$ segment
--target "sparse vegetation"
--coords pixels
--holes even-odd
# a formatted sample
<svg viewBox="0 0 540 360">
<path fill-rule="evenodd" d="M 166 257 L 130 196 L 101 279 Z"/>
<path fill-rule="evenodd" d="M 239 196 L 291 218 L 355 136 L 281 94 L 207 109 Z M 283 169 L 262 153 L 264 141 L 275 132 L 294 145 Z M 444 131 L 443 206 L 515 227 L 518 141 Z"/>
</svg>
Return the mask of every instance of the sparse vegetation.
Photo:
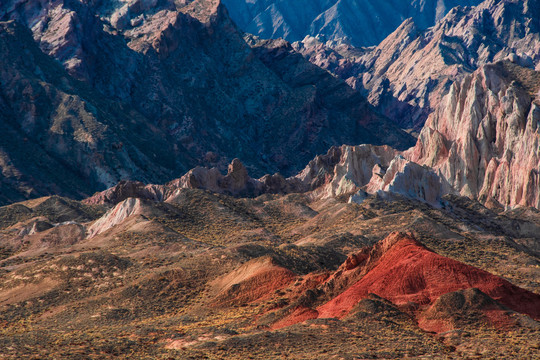
<svg viewBox="0 0 540 360">
<path fill-rule="evenodd" d="M 22 237 L 20 241 L 30 241 L 26 247 L 3 247 L 0 264 L 0 358 L 34 359 L 40 358 L 87 359 L 127 358 L 138 359 L 224 359 L 406 358 L 533 358 L 539 354 L 540 331 L 536 321 L 522 317 L 522 326 L 500 330 L 473 321 L 467 329 L 437 335 L 424 332 L 401 310 L 365 303 L 351 316 L 340 320 L 324 319 L 311 320 L 278 330 L 271 330 L 272 323 L 297 301 L 298 289 L 314 287 L 317 282 L 310 274 L 321 274 L 321 279 L 340 265 L 350 253 L 384 238 L 390 231 L 409 229 L 428 247 L 444 255 L 497 274 L 526 289 L 538 292 L 539 260 L 535 252 L 516 242 L 523 236 L 518 228 L 509 226 L 519 216 L 523 230 L 540 225 L 538 213 L 523 214 L 487 212 L 476 203 L 460 198 L 447 198 L 448 209 L 437 209 L 405 199 L 388 202 L 374 198 L 359 205 L 340 202 L 310 203 L 305 197 L 269 195 L 254 199 L 238 199 L 197 190 L 184 190 L 184 197 L 174 204 L 154 204 L 145 216 L 128 221 L 132 228 L 120 225 L 96 237 L 47 249 L 34 250 L 32 237 Z M 216 306 L 214 281 L 250 260 L 270 256 L 275 265 L 291 270 L 296 274 L 296 281 L 259 300 Z M 73 216 L 80 221 L 95 219 L 105 209 L 80 207 L 77 203 L 57 199 L 46 203 L 39 215 L 49 219 Z M 23 208 L 18 205 L 0 208 L 4 228 L 36 216 L 36 203 L 25 206 L 34 213 L 10 211 Z M 15 233 L 5 232 L 3 240 Z"/>
</svg>

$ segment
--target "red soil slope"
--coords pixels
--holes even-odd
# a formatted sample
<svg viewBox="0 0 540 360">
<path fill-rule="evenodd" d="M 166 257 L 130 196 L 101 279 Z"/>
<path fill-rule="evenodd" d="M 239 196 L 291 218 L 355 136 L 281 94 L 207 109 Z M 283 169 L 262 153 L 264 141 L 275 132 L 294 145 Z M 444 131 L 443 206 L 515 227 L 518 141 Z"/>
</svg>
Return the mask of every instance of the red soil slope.
<svg viewBox="0 0 540 360">
<path fill-rule="evenodd" d="M 370 293 L 376 294 L 398 305 L 406 304 L 410 302 L 415 303 L 421 306 L 433 304 L 441 295 L 463 289 L 477 288 L 487 295 L 513 310 L 526 314 L 536 319 L 540 319 L 540 296 L 531 292 L 513 285 L 507 281 L 490 273 L 442 256 L 431 251 L 415 240 L 411 235 L 400 233 L 392 233 L 385 239 L 373 247 L 371 251 L 372 256 L 357 266 L 368 268 L 367 274 L 342 293 L 317 309 L 319 313 L 318 317 L 344 317 L 359 301 Z"/>
<path fill-rule="evenodd" d="M 218 279 L 213 284 L 214 288 L 219 292 L 215 300 L 215 305 L 223 306 L 238 305 L 252 302 L 256 300 L 264 299 L 274 294 L 275 291 L 283 288 L 293 282 L 296 276 L 293 272 L 276 264 L 272 258 L 268 257 L 263 257 L 252 260 L 237 269 Z"/>
<path fill-rule="evenodd" d="M 316 309 L 299 308 L 292 314 L 274 324 L 274 328 L 286 326 L 313 318 L 341 318 L 347 315 L 358 302 L 372 293 L 415 312 L 419 319 L 425 317 L 421 313 L 428 310 L 442 295 L 462 290 L 474 288 L 512 310 L 529 315 L 535 319 L 540 320 L 540 295 L 531 292 L 513 285 L 504 279 L 479 269 L 439 255 L 426 248 L 409 234 L 393 233 L 386 238 L 373 246 L 349 257 L 335 273 L 320 287 L 330 300 Z M 478 303 L 480 311 L 486 310 L 486 319 L 494 310 L 499 318 L 505 310 L 491 305 L 484 309 Z"/>
</svg>

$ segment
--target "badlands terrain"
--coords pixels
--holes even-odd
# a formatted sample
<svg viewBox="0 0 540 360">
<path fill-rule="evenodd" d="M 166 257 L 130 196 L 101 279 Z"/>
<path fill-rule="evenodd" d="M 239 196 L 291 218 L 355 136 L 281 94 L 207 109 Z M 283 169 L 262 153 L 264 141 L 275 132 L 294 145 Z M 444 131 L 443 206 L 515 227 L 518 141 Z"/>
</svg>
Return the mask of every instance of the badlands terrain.
<svg viewBox="0 0 540 360">
<path fill-rule="evenodd" d="M 489 209 L 474 200 L 454 195 L 443 195 L 436 206 L 401 195 L 363 194 L 361 202 L 354 190 L 332 195 L 342 168 L 359 149 L 341 148 L 340 162 L 319 173 L 322 177 L 309 180 L 312 190 L 287 194 L 264 194 L 254 197 L 231 196 L 261 183 L 249 177 L 239 160 L 231 164 L 228 175 L 199 170 L 199 184 L 219 184 L 213 191 L 196 188 L 193 172 L 164 186 L 125 182 L 81 202 L 53 196 L 0 207 L 2 255 L 0 262 L 0 320 L 3 324 L 0 337 L 3 358 L 52 358 L 81 359 L 114 358 L 233 359 L 484 358 L 534 359 L 540 356 L 540 246 L 540 212 L 533 208 Z M 302 173 L 309 173 L 328 158 L 317 158 Z"/>
<path fill-rule="evenodd" d="M 511 359 L 540 359 L 540 0 L 433 1 L 353 0 L 304 1 L 260 0 L 6 0 L 0 2 L 0 338 L 0 359 Z"/>
</svg>

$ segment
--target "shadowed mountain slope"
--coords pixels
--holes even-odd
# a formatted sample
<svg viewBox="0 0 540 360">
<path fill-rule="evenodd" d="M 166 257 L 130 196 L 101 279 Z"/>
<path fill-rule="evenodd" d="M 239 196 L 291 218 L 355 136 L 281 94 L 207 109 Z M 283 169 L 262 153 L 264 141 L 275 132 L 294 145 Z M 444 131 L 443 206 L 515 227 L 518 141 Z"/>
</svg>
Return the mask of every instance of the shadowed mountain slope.
<svg viewBox="0 0 540 360">
<path fill-rule="evenodd" d="M 323 70 L 309 63 L 284 43 L 245 41 L 220 2 L 203 0 L 180 6 L 169 3 L 146 7 L 135 1 L 130 8 L 98 2 L 82 3 L 76 1 L 42 2 L 36 0 L 23 4 L 13 0 L 0 4 L 0 19 L 16 21 L 2 23 L 2 82 L 0 106 L 4 109 L 2 116 L 10 132 L 6 132 L 2 185 L 4 201 L 54 193 L 79 197 L 110 186 L 123 179 L 162 183 L 198 165 L 210 165 L 223 168 L 235 157 L 240 157 L 255 174 L 279 171 L 288 174 L 295 172 L 316 154 L 343 143 L 388 143 L 401 148 L 411 146 L 411 137 L 376 112 L 359 93 Z M 25 163 L 25 151 L 41 155 L 43 165 Z M 56 178 L 61 171 L 66 173 L 65 178 Z"/>
<path fill-rule="evenodd" d="M 414 1 L 384 0 L 380 1 L 358 0 L 317 0 L 313 1 L 259 0 L 254 1 L 240 0 L 225 0 L 224 3 L 227 7 L 233 19 L 243 31 L 265 38 L 282 38 L 292 42 L 301 40 L 308 35 L 335 42 L 345 41 L 355 46 L 369 46 L 376 45 L 392 32 L 407 18 L 412 18 L 423 29 L 433 26 L 437 20 L 441 19 L 450 9 L 458 5 L 467 6 L 477 5 L 481 0 L 434 0 Z"/>
</svg>

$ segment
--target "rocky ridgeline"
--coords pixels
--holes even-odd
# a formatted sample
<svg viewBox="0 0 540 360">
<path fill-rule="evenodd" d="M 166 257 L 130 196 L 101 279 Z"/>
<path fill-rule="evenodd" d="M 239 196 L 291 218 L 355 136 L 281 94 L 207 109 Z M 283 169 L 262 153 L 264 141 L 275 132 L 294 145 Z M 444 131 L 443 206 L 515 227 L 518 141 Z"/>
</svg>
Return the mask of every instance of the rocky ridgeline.
<svg viewBox="0 0 540 360">
<path fill-rule="evenodd" d="M 387 146 L 375 146 L 369 145 L 332 147 L 327 154 L 318 156 L 308 164 L 304 170 L 295 176 L 286 178 L 277 173 L 273 175 L 266 175 L 258 179 L 251 178 L 244 166 L 238 159 L 234 159 L 228 168 L 228 172 L 225 176 L 216 168 L 208 168 L 198 167 L 191 170 L 183 176 L 164 185 L 146 185 L 140 182 L 124 181 L 109 189 L 95 195 L 83 201 L 90 204 L 118 203 L 132 197 L 146 199 L 154 201 L 166 201 L 174 197 L 181 188 L 196 188 L 229 195 L 254 197 L 267 193 L 281 194 L 310 192 L 314 198 L 326 198 L 352 194 L 370 181 L 374 167 L 390 163 L 397 151 Z"/>
<path fill-rule="evenodd" d="M 368 145 L 332 147 L 326 155 L 317 156 L 297 175 L 287 178 L 278 174 L 266 175 L 259 179 L 252 179 L 238 159 L 232 162 L 226 175 L 222 175 L 217 169 L 195 168 L 179 179 L 162 186 L 125 182 L 85 201 L 93 203 L 116 203 L 131 196 L 163 201 L 182 188 L 198 188 L 238 196 L 256 196 L 266 193 L 308 193 L 312 198 L 349 197 L 349 201 L 360 202 L 370 195 L 390 196 L 397 194 L 439 206 L 444 195 L 454 194 L 476 199 L 488 207 L 505 207 L 526 206 L 540 208 L 540 103 L 538 99 L 540 88 L 540 72 L 505 61 L 490 65 L 483 66 L 460 82 L 455 83 L 441 102 L 440 108 L 430 116 L 415 146 L 404 152 L 397 151 L 388 146 L 376 146 Z"/>
<path fill-rule="evenodd" d="M 411 18 L 424 29 L 432 26 L 452 8 L 459 5 L 464 6 L 478 5 L 482 0 L 439 0 L 415 1 L 383 0 L 375 2 L 367 0 L 300 0 L 292 2 L 284 0 L 257 0 L 253 1 L 241 0 L 224 0 L 233 20 L 246 32 L 265 38 L 282 38 L 292 42 L 301 40 L 307 35 L 321 37 L 334 42 L 345 42 L 358 46 L 369 46 L 376 45 L 392 32 L 407 18 Z"/>
<path fill-rule="evenodd" d="M 407 19 L 393 32 L 375 47 L 360 50 L 311 38 L 307 38 L 294 46 L 312 62 L 331 71 L 347 81 L 353 87 L 364 91 L 372 104 L 403 127 L 421 129 L 429 114 L 436 109 L 454 81 L 459 81 L 483 65 L 509 58 L 513 61 L 531 68 L 539 66 L 540 55 L 540 2 L 536 0 L 505 0 L 501 1 L 487 0 L 475 7 L 456 7 L 432 27 L 426 30 L 412 19 Z"/>
<path fill-rule="evenodd" d="M 163 185 L 147 185 L 141 182 L 123 181 L 113 187 L 84 200 L 88 204 L 117 204 L 132 198 L 137 198 L 159 202 L 173 201 L 182 189 L 202 189 L 217 193 L 236 196 L 251 197 L 267 194 L 307 193 L 311 199 L 323 199 L 342 196 L 352 202 L 361 202 L 369 195 L 389 196 L 396 194 L 423 201 L 438 206 L 444 193 L 441 178 L 429 168 L 407 160 L 401 155 L 394 157 L 398 152 L 388 147 L 375 147 L 368 145 L 346 146 L 332 148 L 326 155 L 318 156 L 300 173 L 294 177 L 284 178 L 281 174 L 266 175 L 258 179 L 251 178 L 239 160 L 235 159 L 229 167 L 228 173 L 224 176 L 217 168 L 194 168 L 180 178 Z"/>
</svg>

